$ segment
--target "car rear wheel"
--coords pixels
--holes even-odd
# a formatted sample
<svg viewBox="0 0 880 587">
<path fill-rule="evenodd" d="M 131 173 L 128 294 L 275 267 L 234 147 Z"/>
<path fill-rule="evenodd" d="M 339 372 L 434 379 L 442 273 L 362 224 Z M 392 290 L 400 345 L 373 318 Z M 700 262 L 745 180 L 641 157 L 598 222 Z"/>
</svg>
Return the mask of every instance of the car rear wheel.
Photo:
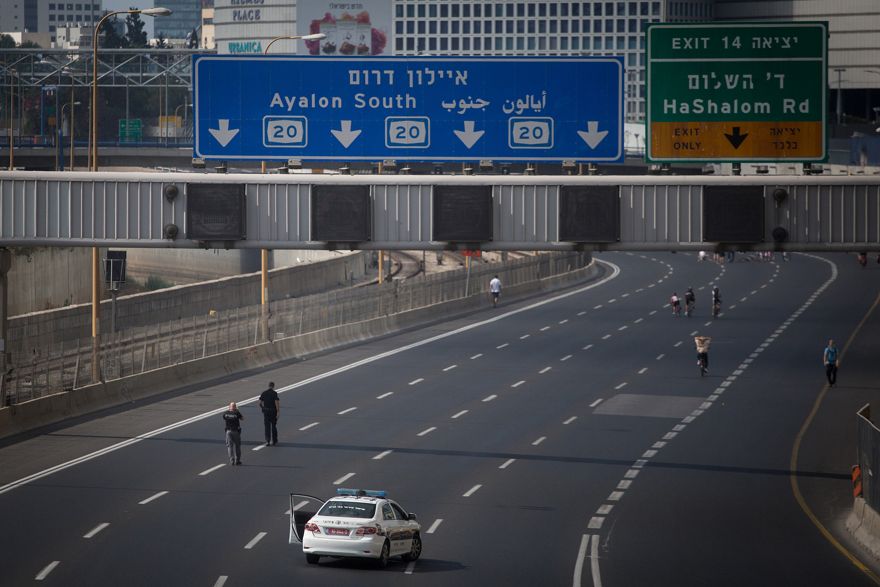
<svg viewBox="0 0 880 587">
<path fill-rule="evenodd" d="M 312 554 L 307 554 L 305 555 L 307 563 L 312 564 L 318 564 L 318 563 L 320 559 L 320 555 Z"/>
<path fill-rule="evenodd" d="M 418 559 L 421 555 L 422 547 L 421 539 L 419 534 L 415 534 L 412 540 L 411 551 L 403 556 L 404 560 L 409 561 L 414 561 Z"/>
<path fill-rule="evenodd" d="M 386 568 L 388 564 L 390 552 L 390 546 L 387 540 L 384 543 L 378 559 L 377 558 L 376 564 L 378 568 Z"/>
</svg>

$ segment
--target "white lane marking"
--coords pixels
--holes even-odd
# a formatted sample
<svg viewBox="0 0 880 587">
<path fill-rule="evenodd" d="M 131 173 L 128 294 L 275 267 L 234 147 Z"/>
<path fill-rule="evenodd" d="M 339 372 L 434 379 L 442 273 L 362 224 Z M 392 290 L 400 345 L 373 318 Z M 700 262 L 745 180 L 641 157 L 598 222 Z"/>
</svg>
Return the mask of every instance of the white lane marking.
<svg viewBox="0 0 880 587">
<path fill-rule="evenodd" d="M 344 475 L 333 482 L 333 485 L 339 485 L 343 483 L 355 475 L 356 474 L 352 472 Z"/>
<path fill-rule="evenodd" d="M 409 382 L 408 385 L 412 386 L 424 381 L 424 378 L 418 378 L 414 380 Z"/>
<path fill-rule="evenodd" d="M 35 577 L 35 581 L 41 581 L 45 579 L 60 562 L 56 560 L 51 562 L 38 573 Z"/>
<path fill-rule="evenodd" d="M 602 337 L 602 340 L 606 340 L 610 338 L 611 338 L 612 335 L 611 334 L 607 334 Z"/>
<path fill-rule="evenodd" d="M 526 334 L 521 336 L 520 335 L 520 340 L 522 340 L 526 339 L 530 337 L 530 334 Z"/>
<path fill-rule="evenodd" d="M 525 380 L 521 380 L 511 385 L 511 388 L 515 388 L 520 386 L 525 383 Z"/>
<path fill-rule="evenodd" d="M 667 432 L 662 438 L 667 441 L 672 439 L 676 437 L 677 436 L 677 432 Z"/>
<path fill-rule="evenodd" d="M 297 511 L 309 504 L 309 501 L 305 500 L 299 502 L 293 506 L 292 511 Z M 292 510 L 288 510 L 285 515 L 290 515 L 291 511 Z"/>
<path fill-rule="evenodd" d="M 637 319 L 632 323 L 637 324 L 643 321 L 644 319 L 640 317 L 640 318 Z"/>
<path fill-rule="evenodd" d="M 560 321 L 557 323 L 560 325 L 562 325 L 568 322 L 570 320 L 566 319 L 564 319 Z"/>
<path fill-rule="evenodd" d="M 224 575 L 220 575 L 213 586 L 214 587 L 223 587 L 225 584 L 228 578 L 228 576 Z"/>
<path fill-rule="evenodd" d="M 701 291 L 705 289 L 705 286 L 702 286 L 698 287 L 698 290 Z"/>
<path fill-rule="evenodd" d="M 663 441 L 656 441 L 652 446 L 653 449 L 661 449 L 665 447 L 667 442 Z"/>
<path fill-rule="evenodd" d="M 639 288 L 634 291 L 637 293 L 639 293 L 644 291 L 644 288 Z"/>
<path fill-rule="evenodd" d="M 83 536 L 83 538 L 89 539 L 96 535 L 104 529 L 108 527 L 111 524 L 105 522 L 98 525 Z"/>
<path fill-rule="evenodd" d="M 258 451 L 264 449 L 266 446 L 267 445 L 262 443 L 260 444 L 250 450 L 254 451 Z"/>
<path fill-rule="evenodd" d="M 470 489 L 461 496 L 464 497 L 469 497 L 482 487 L 482 485 L 481 484 L 477 484 Z"/>
<path fill-rule="evenodd" d="M 497 468 L 501 469 L 505 469 L 507 468 L 517 460 L 512 458 L 506 461 L 501 465 Z"/>
<path fill-rule="evenodd" d="M 225 462 L 224 464 L 220 464 L 203 471 L 199 473 L 199 476 L 205 476 L 225 466 Z"/>
<path fill-rule="evenodd" d="M 658 451 L 656 450 L 647 450 L 643 453 L 642 457 L 648 459 L 652 458 L 656 455 Z"/>
<path fill-rule="evenodd" d="M 565 356 L 560 359 L 560 362 L 563 362 L 571 358 L 573 356 L 571 355 L 570 354 Z"/>
<path fill-rule="evenodd" d="M 673 430 L 677 432 L 683 431 L 686 427 L 687 426 L 683 424 L 680 424 L 673 426 Z"/>
<path fill-rule="evenodd" d="M 552 327 L 548 326 L 545 326 L 540 329 L 541 333 L 542 332 L 550 329 Z"/>
<path fill-rule="evenodd" d="M 625 298 L 630 296 L 630 294 L 629 293 L 625 293 L 620 297 Z"/>
<path fill-rule="evenodd" d="M 601 304 L 594 306 L 593 309 L 596 310 L 600 309 L 604 306 Z"/>
<path fill-rule="evenodd" d="M 695 417 L 691 415 L 687 416 L 682 419 L 682 422 L 686 423 L 690 423 L 694 421 L 695 419 Z"/>
<path fill-rule="evenodd" d="M 698 330 L 694 330 L 688 335 L 691 336 L 696 336 L 698 334 Z"/>
<path fill-rule="evenodd" d="M 299 431 L 304 431 L 309 429 L 319 424 L 319 422 L 314 422 L 299 428 Z"/>
<path fill-rule="evenodd" d="M 656 284 L 654 283 L 652 283 L 648 285 L 648 288 L 652 288 L 656 286 Z"/>
<path fill-rule="evenodd" d="M 453 364 L 443 369 L 443 372 L 447 372 L 453 369 L 457 368 L 457 364 Z"/>
<path fill-rule="evenodd" d="M 492 394 L 480 401 L 485 402 L 489 402 L 497 398 L 497 396 L 496 394 Z"/>
<path fill-rule="evenodd" d="M 139 505 L 145 505 L 169 493 L 168 491 L 161 491 L 139 502 L 138 501 Z"/>
<path fill-rule="evenodd" d="M 619 326 L 618 331 L 622 331 L 627 329 L 629 327 L 626 325 L 624 325 L 620 327 Z"/>
<path fill-rule="evenodd" d="M 593 516 L 590 520 L 588 524 L 588 529 L 601 529 L 602 525 L 604 521 L 604 517 L 598 516 Z"/>
<path fill-rule="evenodd" d="M 532 445 L 535 446 L 539 445 L 544 441 L 545 441 L 547 437 L 546 436 L 542 436 L 532 442 Z"/>
<path fill-rule="evenodd" d="M 563 424 L 566 425 L 567 425 L 573 422 L 577 419 L 577 416 L 572 416 L 564 421 Z"/>
<path fill-rule="evenodd" d="M 614 491 L 610 493 L 607 499 L 609 501 L 619 501 L 623 497 L 624 493 L 623 491 Z"/>
<path fill-rule="evenodd" d="M 356 407 L 351 407 L 337 413 L 337 415 L 343 415 L 351 412 L 356 410 L 358 408 Z"/>
<path fill-rule="evenodd" d="M 656 357 L 656 360 L 662 360 L 665 355 L 661 353 L 661 354 Z"/>
<path fill-rule="evenodd" d="M 510 345 L 508 344 L 510 343 L 504 343 L 495 347 L 497 348 L 495 349 L 502 349 Z"/>
<path fill-rule="evenodd" d="M 548 366 L 539 371 L 539 374 L 543 374 L 551 370 L 553 368 L 549 366 Z"/>
<path fill-rule="evenodd" d="M 583 347 L 582 346 L 582 350 L 588 350 L 593 347 L 593 344 L 589 344 Z"/>
<path fill-rule="evenodd" d="M 387 456 L 393 452 L 392 450 L 386 450 L 372 457 L 372 460 L 380 460 Z"/>
<path fill-rule="evenodd" d="M 484 355 L 481 353 L 479 353 L 470 357 L 471 360 L 474 360 Z"/>
<path fill-rule="evenodd" d="M 416 564 L 416 560 L 413 560 L 408 563 L 404 572 L 404 574 L 411 575 L 412 575 Z"/>
<path fill-rule="evenodd" d="M 657 310 L 653 310 L 649 312 L 649 315 L 653 315 L 657 313 Z"/>
<path fill-rule="evenodd" d="M 586 311 L 582 311 L 577 313 L 577 316 L 581 316 L 586 314 Z"/>
<path fill-rule="evenodd" d="M 648 369 L 647 367 L 643 367 L 636 373 L 640 374 L 644 374 Z"/>
<path fill-rule="evenodd" d="M 392 395 L 393 395 L 393 392 L 387 392 L 375 397 L 377 398 L 375 399 L 383 399 Z"/>
<path fill-rule="evenodd" d="M 619 276 L 621 271 L 619 266 L 608 261 L 597 262 L 611 268 L 611 274 L 593 283 L 492 317 L 482 321 L 471 324 L 374 355 L 339 367 L 277 389 L 277 393 L 284 393 L 395 355 L 439 341 L 513 316 L 525 312 L 574 296 L 606 284 Z M 53 466 L 6 484 L 0 487 L 0 495 L 20 486 L 88 461 L 187 425 L 220 415 L 227 410 L 227 406 L 223 406 L 173 423 Z M 257 402 L 260 396 L 255 396 L 237 402 L 239 406 Z"/>
<path fill-rule="evenodd" d="M 745 302 L 747 299 L 747 297 L 744 297 L 739 300 L 741 302 Z"/>
<path fill-rule="evenodd" d="M 613 298 L 611 299 L 606 303 L 612 304 L 610 303 L 614 303 L 618 300 L 615 298 Z"/>
<path fill-rule="evenodd" d="M 589 407 L 594 408 L 600 403 L 604 400 L 601 398 L 600 398 L 591 403 Z"/>
<path fill-rule="evenodd" d="M 598 508 L 596 512 L 598 514 L 607 516 L 613 510 L 614 506 L 615 505 L 609 504 L 604 504 Z"/>
<path fill-rule="evenodd" d="M 704 323 L 704 326 L 708 326 L 712 325 L 712 321 L 706 321 L 708 322 Z"/>
<path fill-rule="evenodd" d="M 463 410 L 459 412 L 450 417 L 453 419 L 456 419 L 469 412 L 467 411 L 469 410 Z"/>
<path fill-rule="evenodd" d="M 738 376 L 743 374 L 743 370 L 741 369 L 737 369 L 733 371 L 733 375 L 734 375 Z"/>
<path fill-rule="evenodd" d="M 244 546 L 244 549 L 249 550 L 253 548 L 259 541 L 267 535 L 267 532 L 260 532 Z"/>
<path fill-rule="evenodd" d="M 767 287 L 767 285 L 765 284 L 763 285 L 762 286 L 761 284 L 760 289 L 763 289 Z"/>
<path fill-rule="evenodd" d="M 574 570 L 572 587 L 582 587 L 582 578 L 584 561 L 587 555 L 587 552 L 590 541 L 590 535 L 584 534 L 581 540 Z"/>
<path fill-rule="evenodd" d="M 750 294 L 751 295 L 755 295 L 757 292 L 757 290 L 752 290 Z"/>
<path fill-rule="evenodd" d="M 421 437 L 426 435 L 432 432 L 438 428 L 435 427 L 430 427 L 418 433 L 417 436 Z"/>
<path fill-rule="evenodd" d="M 637 477 L 640 472 L 638 469 L 632 468 L 625 473 L 625 478 L 629 479 L 633 479 Z"/>
<path fill-rule="evenodd" d="M 682 345 L 683 341 L 678 341 L 672 346 L 676 347 L 680 347 L 678 346 Z"/>
<path fill-rule="evenodd" d="M 629 480 L 625 479 L 618 482 L 617 489 L 619 489 L 624 490 L 630 488 L 631 484 L 632 484 L 632 480 Z"/>
<path fill-rule="evenodd" d="M 426 531 L 426 534 L 433 534 L 443 521 L 443 519 L 441 518 L 437 518 Z"/>
<path fill-rule="evenodd" d="M 615 386 L 615 390 L 618 390 L 623 388 L 623 387 L 627 386 L 628 383 L 627 382 L 623 382 Z"/>
<path fill-rule="evenodd" d="M 645 459 L 637 459 L 632 466 L 634 468 L 642 469 L 647 463 L 648 461 Z"/>
<path fill-rule="evenodd" d="M 736 304 L 734 304 L 730 306 L 729 309 L 732 310 L 736 308 Z"/>
</svg>

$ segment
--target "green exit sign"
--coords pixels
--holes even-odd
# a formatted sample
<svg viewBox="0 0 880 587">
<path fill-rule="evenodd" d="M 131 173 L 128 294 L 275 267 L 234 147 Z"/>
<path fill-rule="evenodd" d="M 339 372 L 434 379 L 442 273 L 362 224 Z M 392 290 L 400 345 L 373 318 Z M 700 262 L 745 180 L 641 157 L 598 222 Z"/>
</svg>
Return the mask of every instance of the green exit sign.
<svg viewBox="0 0 880 587">
<path fill-rule="evenodd" d="M 827 23 L 786 23 L 652 24 L 647 29 L 648 69 L 647 122 L 648 132 L 648 158 L 653 161 L 824 161 L 827 156 L 825 124 L 827 108 Z"/>
</svg>

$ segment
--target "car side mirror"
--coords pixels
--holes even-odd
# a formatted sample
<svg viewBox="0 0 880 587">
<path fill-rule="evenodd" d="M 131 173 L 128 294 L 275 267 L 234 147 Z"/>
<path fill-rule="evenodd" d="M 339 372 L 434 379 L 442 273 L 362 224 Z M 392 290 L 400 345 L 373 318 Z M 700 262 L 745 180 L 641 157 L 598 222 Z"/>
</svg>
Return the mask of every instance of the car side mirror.
<svg viewBox="0 0 880 587">
<path fill-rule="evenodd" d="M 415 521 L 417 521 L 417 517 L 415 513 L 409 513 L 408 516 L 408 520 Z"/>
</svg>

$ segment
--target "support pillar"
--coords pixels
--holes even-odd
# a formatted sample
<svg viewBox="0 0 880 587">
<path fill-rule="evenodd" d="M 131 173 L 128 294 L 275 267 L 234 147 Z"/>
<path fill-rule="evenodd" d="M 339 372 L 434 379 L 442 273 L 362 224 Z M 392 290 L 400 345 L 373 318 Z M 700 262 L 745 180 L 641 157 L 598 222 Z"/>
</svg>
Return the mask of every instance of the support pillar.
<svg viewBox="0 0 880 587">
<path fill-rule="evenodd" d="M 98 247 L 92 247 L 92 345 L 92 384 L 101 380 L 101 373 L 100 364 L 101 360 L 100 343 L 100 307 L 101 289 L 100 280 L 99 251 Z"/>
<path fill-rule="evenodd" d="M 268 268 L 268 249 L 261 249 L 261 340 L 269 342 L 269 291 Z"/>
<path fill-rule="evenodd" d="M 11 404 L 11 398 L 7 396 L 6 383 L 6 374 L 10 367 L 7 346 L 8 324 L 8 273 L 11 267 L 11 252 L 5 248 L 0 250 L 0 405 L 7 406 Z"/>
</svg>

